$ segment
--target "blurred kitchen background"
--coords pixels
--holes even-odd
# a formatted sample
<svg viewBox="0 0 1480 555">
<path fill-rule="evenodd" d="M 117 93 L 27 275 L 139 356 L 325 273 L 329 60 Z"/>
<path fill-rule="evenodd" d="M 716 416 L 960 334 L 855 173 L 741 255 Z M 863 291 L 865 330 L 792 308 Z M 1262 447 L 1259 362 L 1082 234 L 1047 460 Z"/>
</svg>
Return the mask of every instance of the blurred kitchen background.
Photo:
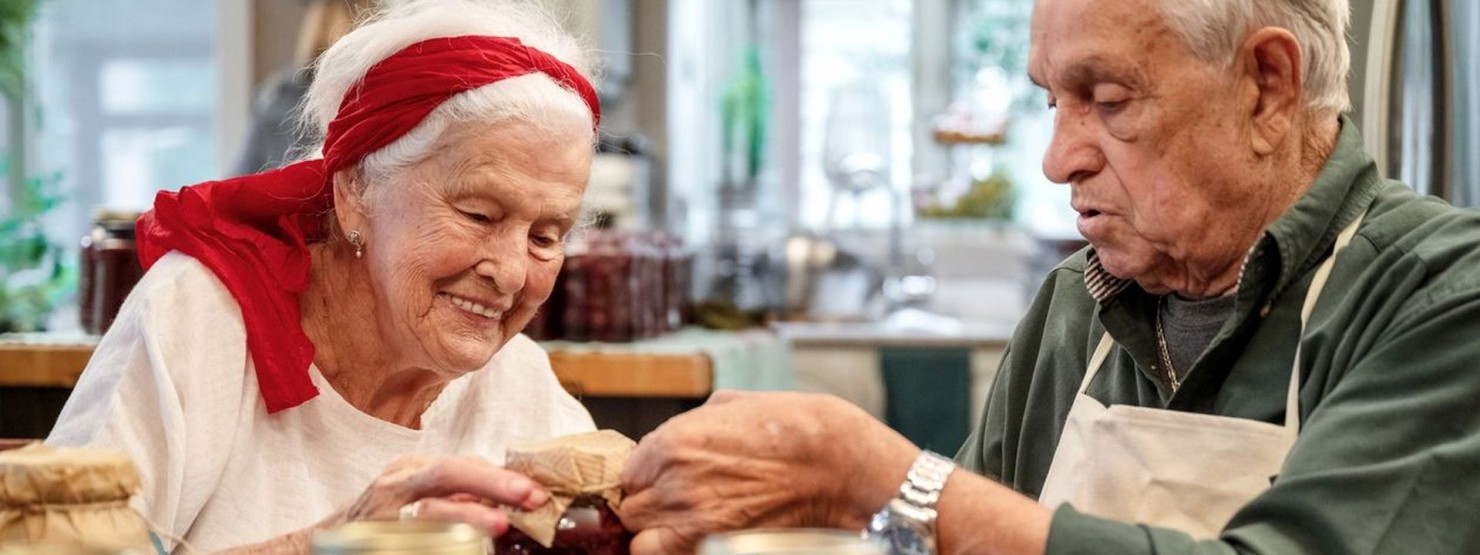
<svg viewBox="0 0 1480 555">
<path fill-rule="evenodd" d="M 1047 183 L 1039 169 L 1053 117 L 1025 74 L 1031 0 L 543 0 L 604 55 L 602 143 L 587 192 L 591 227 L 572 237 L 563 285 L 528 333 L 545 342 L 563 382 L 590 406 L 601 424 L 638 434 L 722 387 L 824 391 L 847 397 L 928 448 L 953 451 L 980 410 L 1009 334 L 1046 271 L 1081 246 L 1065 187 Z M 304 83 L 298 69 L 341 30 L 343 19 L 373 0 L 6 0 L 0 15 L 0 88 L 5 94 L 5 192 L 0 199 L 0 332 L 0 395 L 0 437 L 42 436 L 138 271 L 131 262 L 132 220 L 157 191 L 273 166 L 293 144 L 281 121 Z M 1464 0 L 1354 0 L 1354 114 L 1387 173 L 1464 205 L 1480 203 L 1480 38 L 1480 3 Z"/>
</svg>

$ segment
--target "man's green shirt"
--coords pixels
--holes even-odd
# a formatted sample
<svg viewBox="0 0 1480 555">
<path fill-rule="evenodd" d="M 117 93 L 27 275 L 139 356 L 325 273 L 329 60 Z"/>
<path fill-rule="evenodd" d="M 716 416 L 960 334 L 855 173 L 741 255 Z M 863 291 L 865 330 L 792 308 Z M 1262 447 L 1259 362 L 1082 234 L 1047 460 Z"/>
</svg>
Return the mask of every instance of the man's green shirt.
<svg viewBox="0 0 1480 555">
<path fill-rule="evenodd" d="M 1075 255 L 1052 271 L 1016 332 L 998 374 L 983 418 L 958 456 L 959 464 L 1036 498 L 1042 488 L 1066 417 L 1094 346 L 1107 329 L 1118 344 L 1086 392 L 1104 404 L 1163 408 L 1281 423 L 1297 340 L 1301 342 L 1300 436 L 1271 488 L 1237 512 L 1219 539 L 1200 542 L 1174 530 L 1095 518 L 1066 505 L 1055 512 L 1048 542 L 1049 554 L 1300 553 L 1341 554 L 1396 553 L 1468 553 L 1480 551 L 1480 213 L 1454 208 L 1380 176 L 1352 123 L 1344 118 L 1337 146 L 1315 183 L 1254 245 L 1242 270 L 1233 313 L 1173 396 L 1159 377 L 1153 326 L 1156 299 L 1133 283 L 1117 280 L 1100 269 L 1091 248 Z M 1299 337 L 1301 303 L 1318 263 L 1330 253 L 1339 230 L 1367 211 L 1352 244 L 1340 254 L 1303 337 Z"/>
</svg>

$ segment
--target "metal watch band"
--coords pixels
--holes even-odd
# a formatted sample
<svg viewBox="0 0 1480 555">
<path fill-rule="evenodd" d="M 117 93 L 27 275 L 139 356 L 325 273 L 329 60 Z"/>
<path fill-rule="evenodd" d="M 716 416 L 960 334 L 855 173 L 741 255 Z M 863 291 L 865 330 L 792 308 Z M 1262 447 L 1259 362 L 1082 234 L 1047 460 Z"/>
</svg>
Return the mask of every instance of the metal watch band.
<svg viewBox="0 0 1480 555">
<path fill-rule="evenodd" d="M 900 486 L 899 497 L 912 505 L 934 513 L 935 507 L 947 479 L 956 466 L 952 460 L 929 450 L 922 450 L 907 474 L 906 480 Z"/>
</svg>

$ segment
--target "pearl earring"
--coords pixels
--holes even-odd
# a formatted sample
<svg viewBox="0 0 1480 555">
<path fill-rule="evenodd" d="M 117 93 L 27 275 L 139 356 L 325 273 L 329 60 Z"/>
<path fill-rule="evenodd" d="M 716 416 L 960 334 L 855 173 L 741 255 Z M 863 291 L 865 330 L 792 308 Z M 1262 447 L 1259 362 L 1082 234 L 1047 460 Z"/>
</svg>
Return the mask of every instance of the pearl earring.
<svg viewBox="0 0 1480 555">
<path fill-rule="evenodd" d="M 358 259 L 363 257 L 363 245 L 360 232 L 357 230 L 352 230 L 348 232 L 346 237 L 349 243 L 355 247 L 354 256 Z"/>
</svg>

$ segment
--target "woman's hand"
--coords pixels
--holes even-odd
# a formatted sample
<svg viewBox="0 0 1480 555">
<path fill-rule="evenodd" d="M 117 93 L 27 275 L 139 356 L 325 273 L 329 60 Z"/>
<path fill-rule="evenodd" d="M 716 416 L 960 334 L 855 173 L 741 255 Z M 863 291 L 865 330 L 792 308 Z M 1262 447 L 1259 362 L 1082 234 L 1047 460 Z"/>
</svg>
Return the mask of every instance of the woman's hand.
<svg viewBox="0 0 1480 555">
<path fill-rule="evenodd" d="M 528 478 L 479 458 L 469 457 L 434 458 L 407 456 L 394 462 L 350 505 L 322 520 L 318 524 L 259 543 L 221 551 L 221 555 L 252 555 L 281 554 L 304 555 L 311 553 L 311 539 L 315 530 L 330 528 L 349 522 L 361 520 L 395 520 L 411 514 L 403 514 L 403 507 L 417 519 L 468 523 L 494 537 L 503 534 L 508 528 L 508 518 L 496 505 L 513 506 L 528 510 L 537 508 L 549 501 L 549 494 Z"/>
<path fill-rule="evenodd" d="M 868 517 L 894 495 L 920 449 L 860 409 L 836 397 L 791 393 L 744 393 L 720 391 L 702 407 L 672 419 L 641 440 L 623 475 L 623 487 L 628 495 L 617 510 L 624 525 L 639 531 L 631 546 L 634 555 L 691 553 L 706 533 L 758 527 L 830 527 L 862 529 Z"/>
<path fill-rule="evenodd" d="M 501 535 L 508 529 L 508 517 L 496 506 L 507 505 L 529 510 L 540 507 L 549 500 L 549 494 L 528 478 L 479 458 L 469 457 L 434 458 L 409 456 L 396 460 L 352 504 L 321 522 L 319 527 L 331 527 L 346 522 L 362 520 L 392 520 L 406 517 L 427 520 L 468 523 L 493 536 Z"/>
</svg>

